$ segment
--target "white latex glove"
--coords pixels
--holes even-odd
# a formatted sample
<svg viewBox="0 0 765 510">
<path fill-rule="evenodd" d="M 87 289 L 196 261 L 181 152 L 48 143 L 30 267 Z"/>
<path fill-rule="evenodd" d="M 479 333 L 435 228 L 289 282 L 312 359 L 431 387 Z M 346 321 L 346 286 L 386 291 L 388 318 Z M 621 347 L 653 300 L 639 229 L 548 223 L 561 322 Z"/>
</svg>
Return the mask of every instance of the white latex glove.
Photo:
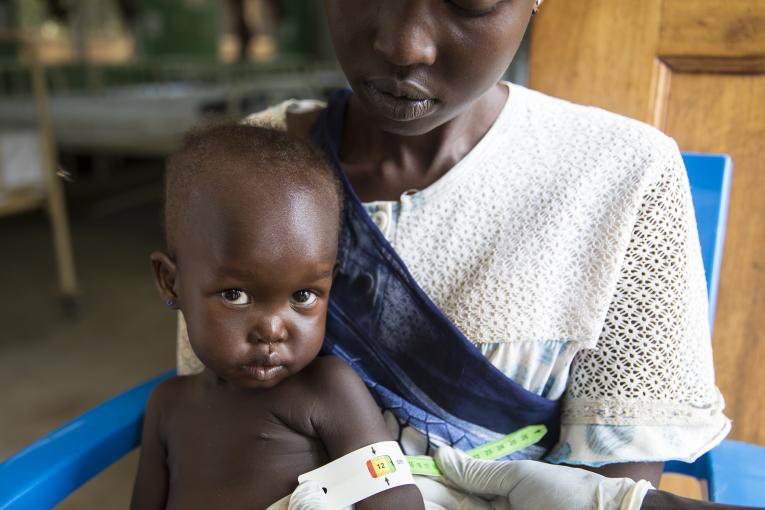
<svg viewBox="0 0 765 510">
<path fill-rule="evenodd" d="M 649 482 L 642 480 L 638 482 L 624 478 L 609 478 L 581 469 L 528 460 L 512 461 L 487 461 L 472 459 L 459 450 L 446 446 L 436 451 L 435 460 L 449 483 L 455 487 L 468 492 L 486 497 L 497 496 L 496 502 L 505 507 L 505 500 L 513 510 L 638 510 L 641 506 L 647 490 L 653 487 Z"/>
<path fill-rule="evenodd" d="M 426 510 L 496 510 L 497 507 L 487 500 L 450 486 L 447 486 L 447 480 L 442 477 L 433 478 L 425 476 L 419 476 L 415 475 L 414 477 L 416 484 L 422 495 L 425 503 Z"/>
<path fill-rule="evenodd" d="M 307 481 L 298 485 L 290 497 L 289 501 L 288 510 L 328 510 L 326 497 L 319 483 L 315 481 Z"/>
<path fill-rule="evenodd" d="M 326 502 L 326 498 L 318 482 L 312 481 L 308 481 L 298 485 L 294 492 L 269 506 L 266 510 L 329 510 Z"/>
</svg>

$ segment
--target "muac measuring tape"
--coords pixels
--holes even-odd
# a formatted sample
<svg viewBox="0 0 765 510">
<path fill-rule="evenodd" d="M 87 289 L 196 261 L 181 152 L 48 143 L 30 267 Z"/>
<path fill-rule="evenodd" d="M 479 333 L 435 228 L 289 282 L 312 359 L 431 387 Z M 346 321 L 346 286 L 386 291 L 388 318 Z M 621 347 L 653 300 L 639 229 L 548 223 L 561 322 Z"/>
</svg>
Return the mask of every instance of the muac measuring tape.
<svg viewBox="0 0 765 510">
<path fill-rule="evenodd" d="M 483 460 L 496 460 L 539 442 L 548 431 L 545 425 L 530 425 L 496 440 L 464 452 L 470 457 Z M 429 456 L 405 456 L 413 475 L 438 476 L 442 475 L 433 458 Z"/>
<path fill-rule="evenodd" d="M 339 509 L 347 507 L 361 500 L 393 487 L 415 483 L 412 475 L 442 476 L 432 456 L 404 456 L 398 443 L 394 441 L 385 441 L 361 448 L 314 470 L 298 476 L 298 482 L 313 481 L 319 483 L 325 493 L 327 507 L 331 509 Z M 530 425 L 494 441 L 490 442 L 466 452 L 472 458 L 487 460 L 495 460 L 537 443 L 547 432 L 545 425 Z"/>
</svg>

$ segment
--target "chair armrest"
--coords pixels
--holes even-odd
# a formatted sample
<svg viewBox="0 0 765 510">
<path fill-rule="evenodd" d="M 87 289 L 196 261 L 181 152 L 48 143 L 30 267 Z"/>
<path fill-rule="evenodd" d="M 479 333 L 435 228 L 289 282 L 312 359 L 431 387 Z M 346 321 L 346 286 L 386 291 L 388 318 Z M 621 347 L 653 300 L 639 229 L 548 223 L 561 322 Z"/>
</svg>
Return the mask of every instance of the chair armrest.
<svg viewBox="0 0 765 510">
<path fill-rule="evenodd" d="M 674 473 L 689 476 L 701 480 L 708 480 L 710 475 L 710 455 L 708 451 L 692 463 L 688 463 L 680 461 L 667 461 L 664 465 L 664 473 Z"/>
<path fill-rule="evenodd" d="M 731 440 L 726 440 L 708 452 L 710 459 L 709 496 L 711 501 L 732 505 L 765 508 L 765 447 L 757 445 Z"/>
<path fill-rule="evenodd" d="M 157 384 L 175 374 L 171 371 L 157 377 L 93 408 L 77 418 L 65 424 L 4 461 L 0 465 L 0 510 L 50 508 L 54 506 L 94 476 L 124 456 L 140 444 L 141 429 L 145 406 L 150 393 Z"/>
<path fill-rule="evenodd" d="M 765 508 L 765 451 L 765 447 L 732 440 L 725 440 L 692 463 L 673 461 L 665 463 L 665 472 L 684 474 L 698 479 L 707 481 L 710 501 L 723 504 Z"/>
</svg>

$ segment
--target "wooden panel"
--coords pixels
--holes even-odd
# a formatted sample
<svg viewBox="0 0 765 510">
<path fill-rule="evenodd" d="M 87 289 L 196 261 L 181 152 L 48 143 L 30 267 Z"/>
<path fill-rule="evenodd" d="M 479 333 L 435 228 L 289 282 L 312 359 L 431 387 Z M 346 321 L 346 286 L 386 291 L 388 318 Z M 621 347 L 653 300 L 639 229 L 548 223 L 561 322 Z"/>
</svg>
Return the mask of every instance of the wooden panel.
<svg viewBox="0 0 765 510">
<path fill-rule="evenodd" d="M 717 376 L 728 405 L 726 412 L 734 421 L 733 438 L 765 444 L 765 409 L 757 403 L 765 392 L 765 379 L 761 367 L 765 365 L 765 258 L 759 254 L 765 247 L 765 150 L 765 0 L 651 0 L 636 2 L 629 0 L 546 0 L 534 23 L 530 62 L 530 87 L 577 102 L 591 104 L 650 122 L 674 137 L 682 150 L 731 153 L 734 161 L 734 179 L 714 338 Z"/>
<path fill-rule="evenodd" d="M 706 482 L 698 480 L 689 476 L 673 473 L 664 473 L 661 478 L 659 489 L 665 491 L 675 494 L 694 499 L 704 500 L 708 500 Z"/>
<path fill-rule="evenodd" d="M 682 150 L 729 153 L 734 161 L 733 184 L 714 335 L 716 379 L 727 401 L 726 414 L 733 419 L 732 438 L 765 445 L 765 408 L 761 404 L 765 389 L 765 228 L 765 32 L 765 0 L 576 0 L 546 0 L 534 22 L 530 58 L 530 86 L 543 92 L 583 104 L 590 104 L 652 123 L 675 138 Z M 665 479 L 661 486 L 683 495 L 701 497 L 698 485 L 679 478 Z"/>
<path fill-rule="evenodd" d="M 757 74 L 765 72 L 765 55 L 756 55 L 752 56 L 732 57 L 677 56 L 662 56 L 661 61 L 674 71 L 683 72 L 695 72 L 745 74 Z"/>
<path fill-rule="evenodd" d="M 692 55 L 710 57 L 729 57 L 736 58 L 742 56 L 763 55 L 765 51 L 765 0 L 675 0 L 664 2 L 662 10 L 662 20 L 658 53 L 662 55 Z"/>
<path fill-rule="evenodd" d="M 673 73 L 665 107 L 665 131 L 676 139 L 684 150 L 707 152 L 724 152 L 732 155 L 734 166 L 730 208 L 714 337 L 714 350 L 718 384 L 726 399 L 726 414 L 733 419 L 732 438 L 765 445 L 765 409 L 761 404 L 765 389 L 765 312 L 765 192 L 765 76 L 698 74 Z"/>
<path fill-rule="evenodd" d="M 661 0 L 546 0 L 533 23 L 529 73 L 531 86 L 548 94 L 581 103 L 595 105 L 629 116 L 650 122 L 654 108 L 647 102 L 655 80 L 655 57 L 658 45 Z"/>
</svg>

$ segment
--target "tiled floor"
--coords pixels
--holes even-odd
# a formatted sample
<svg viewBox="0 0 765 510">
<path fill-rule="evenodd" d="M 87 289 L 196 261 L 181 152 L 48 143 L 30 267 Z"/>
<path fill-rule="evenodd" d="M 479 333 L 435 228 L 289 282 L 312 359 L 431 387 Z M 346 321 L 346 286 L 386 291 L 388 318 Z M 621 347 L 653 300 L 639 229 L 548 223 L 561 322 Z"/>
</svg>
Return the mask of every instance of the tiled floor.
<svg viewBox="0 0 765 510">
<path fill-rule="evenodd" d="M 6 457 L 57 426 L 113 395 L 174 366 L 174 316 L 162 306 L 152 283 L 148 254 L 162 245 L 158 221 L 159 203 L 152 203 L 99 218 L 92 214 L 93 208 L 83 207 L 73 215 L 72 227 L 81 291 L 79 319 L 73 320 L 64 317 L 56 297 L 55 273 L 51 240 L 45 216 L 39 212 L 0 219 L 0 389 L 0 459 Z M 127 508 L 138 456 L 134 453 L 98 477 L 65 501 L 59 508 L 72 510 Z"/>
</svg>

